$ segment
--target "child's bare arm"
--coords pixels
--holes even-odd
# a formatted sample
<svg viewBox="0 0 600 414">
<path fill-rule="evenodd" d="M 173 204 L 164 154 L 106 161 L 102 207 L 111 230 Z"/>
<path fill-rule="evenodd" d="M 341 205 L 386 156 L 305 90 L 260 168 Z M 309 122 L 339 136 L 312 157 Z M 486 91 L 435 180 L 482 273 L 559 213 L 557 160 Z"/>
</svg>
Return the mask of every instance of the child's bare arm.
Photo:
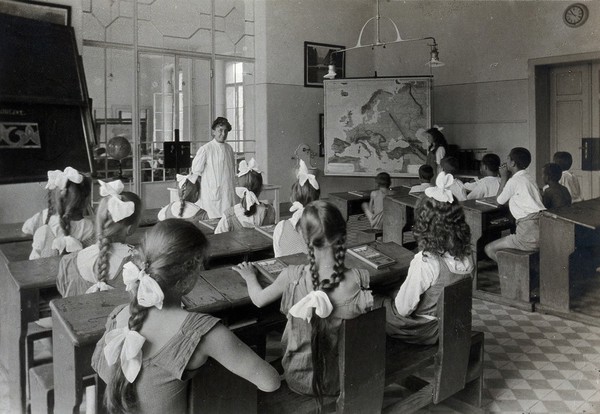
<svg viewBox="0 0 600 414">
<path fill-rule="evenodd" d="M 284 269 L 273 283 L 265 288 L 263 288 L 258 281 L 254 267 L 251 263 L 243 262 L 232 268 L 235 271 L 246 281 L 249 295 L 253 303 L 258 307 L 262 307 L 271 303 L 278 299 L 282 296 L 285 286 L 285 277 L 280 276 L 287 271 Z"/>
</svg>

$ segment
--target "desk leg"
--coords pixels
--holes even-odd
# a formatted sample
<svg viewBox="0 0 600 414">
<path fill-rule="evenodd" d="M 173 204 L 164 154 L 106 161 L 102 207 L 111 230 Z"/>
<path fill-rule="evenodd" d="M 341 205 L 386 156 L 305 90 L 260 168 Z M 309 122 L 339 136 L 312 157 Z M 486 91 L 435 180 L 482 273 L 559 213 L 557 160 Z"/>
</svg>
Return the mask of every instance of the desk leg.
<svg viewBox="0 0 600 414">
<path fill-rule="evenodd" d="M 384 199 L 383 222 L 383 231 L 382 242 L 394 242 L 402 247 L 403 244 L 403 230 L 407 223 L 406 210 L 406 206 L 387 199 Z"/>
<path fill-rule="evenodd" d="M 540 219 L 540 304 L 545 307 L 564 312 L 570 312 L 570 256 L 575 252 L 575 225 L 563 220 L 559 220 L 543 215 Z"/>
<path fill-rule="evenodd" d="M 54 410 L 55 413 L 79 413 L 79 408 L 82 400 L 83 384 L 82 372 L 77 363 L 77 350 L 66 331 L 60 320 L 53 313 L 53 352 L 55 405 Z"/>
</svg>

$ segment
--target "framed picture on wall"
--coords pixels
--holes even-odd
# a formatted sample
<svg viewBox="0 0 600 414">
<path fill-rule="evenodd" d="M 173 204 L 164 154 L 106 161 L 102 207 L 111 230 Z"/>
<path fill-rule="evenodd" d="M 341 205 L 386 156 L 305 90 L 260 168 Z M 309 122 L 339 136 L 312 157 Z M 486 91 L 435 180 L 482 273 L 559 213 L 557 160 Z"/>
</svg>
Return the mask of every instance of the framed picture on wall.
<svg viewBox="0 0 600 414">
<path fill-rule="evenodd" d="M 0 13 L 8 14 L 25 18 L 46 21 L 51 23 L 69 26 L 71 25 L 71 6 L 36 1 L 8 0 L 4 0 L 0 2 Z"/>
<path fill-rule="evenodd" d="M 344 78 L 345 74 L 345 53 L 333 53 L 346 48 L 343 46 L 309 42 L 305 41 L 304 44 L 304 87 L 323 87 L 323 78 L 328 72 L 328 67 L 331 61 L 335 66 L 337 75 L 336 78 Z"/>
</svg>

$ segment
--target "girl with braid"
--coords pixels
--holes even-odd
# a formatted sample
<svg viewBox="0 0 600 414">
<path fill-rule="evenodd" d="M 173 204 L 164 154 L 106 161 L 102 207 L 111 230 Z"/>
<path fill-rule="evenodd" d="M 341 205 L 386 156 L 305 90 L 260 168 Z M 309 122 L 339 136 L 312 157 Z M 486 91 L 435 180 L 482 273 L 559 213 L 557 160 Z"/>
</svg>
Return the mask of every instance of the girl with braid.
<svg viewBox="0 0 600 414">
<path fill-rule="evenodd" d="M 176 177 L 178 185 L 179 201 L 173 202 L 161 209 L 158 214 L 158 220 L 162 221 L 168 218 L 181 218 L 196 223 L 201 220 L 205 220 L 209 218 L 207 213 L 195 203 L 200 199 L 200 182 L 197 174 L 190 173 L 189 175 L 183 175 L 177 174 Z"/>
<path fill-rule="evenodd" d="M 259 283 L 254 269 L 251 264 L 244 262 L 234 268 L 246 281 L 250 298 L 256 306 L 262 307 L 281 298 L 281 312 L 287 316 L 287 323 L 281 340 L 285 351 L 282 362 L 287 384 L 293 392 L 314 396 L 320 410 L 324 396 L 336 396 L 339 392 L 339 376 L 337 348 L 339 331 L 342 320 L 355 318 L 372 307 L 373 298 L 369 290 L 369 272 L 362 269 L 347 269 L 344 264 L 346 251 L 346 222 L 338 209 L 328 202 L 314 201 L 306 206 L 299 224 L 308 247 L 309 265 L 290 266 L 283 270 L 272 284 L 263 289 Z"/>
<path fill-rule="evenodd" d="M 91 190 L 91 181 L 89 177 L 85 177 L 72 167 L 67 167 L 64 171 L 59 173 L 55 178 L 56 189 L 54 190 L 56 215 L 49 215 L 47 223 L 36 230 L 33 236 L 32 249 L 29 259 L 34 259 L 54 256 L 77 251 L 93 243 L 94 233 L 94 227 L 93 220 L 88 217 L 84 217 L 84 213 L 88 209 Z"/>
<path fill-rule="evenodd" d="M 279 388 L 280 380 L 277 371 L 257 355 L 214 317 L 206 314 L 189 312 L 181 307 L 181 297 L 190 292 L 196 281 L 208 243 L 202 232 L 191 223 L 184 220 L 168 219 L 158 223 L 148 232 L 139 249 L 134 253 L 133 260 L 124 266 L 124 281 L 131 296 L 131 302 L 116 308 L 108 318 L 105 334 L 98 343 L 92 358 L 92 367 L 107 385 L 105 401 L 109 413 L 136 413 L 155 414 L 188 412 L 188 381 L 205 362 L 210 357 L 235 374 L 253 383 L 262 391 L 270 392 Z"/>
<path fill-rule="evenodd" d="M 454 181 L 453 176 L 442 172 L 436 177 L 436 186 L 425 189 L 425 196 L 421 198 L 416 207 L 413 231 L 419 250 L 411 262 L 406 279 L 393 299 L 389 297 L 377 297 L 375 302 L 386 307 L 386 330 L 389 335 L 409 343 L 426 344 L 437 343 L 438 335 L 437 301 L 445 286 L 464 278 L 469 278 L 473 269 L 470 242 L 471 234 L 461 205 L 457 202 L 450 189 Z"/>
<path fill-rule="evenodd" d="M 122 287 L 122 270 L 125 263 L 130 260 L 130 254 L 131 246 L 125 244 L 126 237 L 135 231 L 141 217 L 142 205 L 140 198 L 136 194 L 129 192 L 123 192 L 123 183 L 119 180 L 106 183 L 99 180 L 100 186 L 100 194 L 104 196 L 99 204 L 96 216 L 96 233 L 97 243 L 78 252 L 66 255 L 60 260 L 57 279 L 57 289 L 63 297 L 72 296 L 107 290 L 117 287 Z"/>
<path fill-rule="evenodd" d="M 22 227 L 22 232 L 31 235 L 35 234 L 36 230 L 49 222 L 50 217 L 56 213 L 54 206 L 54 202 L 56 185 L 56 178 L 63 172 L 59 170 L 52 170 L 47 172 L 48 181 L 45 187 L 47 191 L 47 207 L 25 221 Z"/>
</svg>

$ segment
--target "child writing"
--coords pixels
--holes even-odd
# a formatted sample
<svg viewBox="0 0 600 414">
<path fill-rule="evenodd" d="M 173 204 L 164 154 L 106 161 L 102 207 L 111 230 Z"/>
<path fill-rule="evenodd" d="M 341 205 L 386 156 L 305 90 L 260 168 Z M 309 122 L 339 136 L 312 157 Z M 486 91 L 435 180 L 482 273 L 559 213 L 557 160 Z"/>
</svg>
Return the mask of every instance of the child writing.
<svg viewBox="0 0 600 414">
<path fill-rule="evenodd" d="M 433 127 L 424 131 L 421 129 L 416 132 L 417 137 L 425 140 L 427 145 L 427 154 L 426 163 L 432 167 L 435 178 L 442 170 L 441 161 L 446 155 L 448 149 L 448 145 L 445 137 L 442 132 L 443 128 L 434 125 Z"/>
<path fill-rule="evenodd" d="M 136 194 L 129 192 L 123 192 L 123 183 L 119 180 L 105 183 L 98 179 L 100 186 L 100 195 L 103 196 L 96 213 L 96 233 L 97 243 L 75 253 L 66 255 L 60 260 L 57 279 L 57 287 L 60 294 L 64 297 L 107 290 L 122 286 L 122 275 L 123 265 L 130 260 L 130 254 L 131 246 L 125 244 L 126 237 L 136 229 L 141 217 L 142 205 L 140 198 Z"/>
<path fill-rule="evenodd" d="M 91 190 L 91 178 L 85 177 L 73 168 L 67 167 L 64 171 L 57 175 L 55 182 L 55 202 L 56 214 L 49 217 L 46 224 L 37 229 L 33 236 L 32 251 L 28 259 L 34 259 L 59 255 L 65 252 L 75 252 L 93 243 L 94 227 L 92 219 L 84 216 L 84 212 L 88 207 Z"/>
<path fill-rule="evenodd" d="M 555 163 L 548 163 L 544 165 L 542 174 L 545 186 L 542 196 L 542 200 L 544 205 L 547 209 L 563 207 L 571 205 L 571 196 L 567 188 L 559 183 L 561 177 L 562 171 L 561 167 Z"/>
<path fill-rule="evenodd" d="M 187 312 L 181 305 L 181 298 L 193 289 L 208 242 L 199 229 L 186 220 L 168 219 L 158 223 L 148 232 L 132 262 L 126 263 L 123 270 L 124 281 L 131 296 L 131 303 L 116 308 L 108 318 L 105 334 L 98 343 L 92 358 L 92 367 L 107 385 L 105 400 L 109 412 L 144 413 L 187 413 L 188 395 L 188 383 L 195 371 L 211 357 L 235 374 L 253 383 L 262 391 L 271 392 L 279 387 L 280 381 L 276 370 L 258 356 L 215 318 L 207 314 Z"/>
<path fill-rule="evenodd" d="M 466 190 L 469 191 L 466 199 L 476 199 L 495 196 L 497 195 L 500 184 L 500 179 L 498 175 L 500 164 L 500 159 L 498 155 L 492 153 L 483 155 L 480 167 L 480 174 L 484 177 L 472 183 L 465 183 L 464 185 Z"/>
<path fill-rule="evenodd" d="M 63 172 L 59 170 L 52 170 L 47 172 L 48 181 L 45 187 L 47 191 L 47 208 L 37 213 L 33 216 L 25 221 L 22 227 L 22 233 L 33 235 L 37 229 L 46 224 L 47 224 L 50 217 L 55 214 L 54 201 L 55 196 L 54 191 L 56 188 L 56 177 Z"/>
<path fill-rule="evenodd" d="M 485 252 L 491 259 L 497 262 L 496 252 L 503 249 L 514 249 L 526 251 L 536 251 L 539 247 L 539 221 L 540 211 L 545 210 L 538 187 L 534 180 L 526 170 L 531 162 L 531 154 L 526 148 L 516 147 L 509 152 L 506 164 L 502 165 L 499 170 L 501 179 L 497 200 L 499 204 L 509 203 L 510 212 L 516 221 L 516 233 L 491 242 L 485 246 Z M 513 174 L 509 180 L 508 172 Z"/>
<path fill-rule="evenodd" d="M 567 188 L 571 196 L 573 202 L 578 202 L 583 200 L 582 197 L 579 183 L 578 178 L 569 171 L 572 165 L 572 156 L 569 152 L 563 151 L 559 151 L 554 154 L 553 158 L 553 162 L 557 164 L 561 167 L 562 171 L 562 175 L 559 181 L 559 183 Z"/>
<path fill-rule="evenodd" d="M 263 184 L 261 172 L 258 167 L 253 157 L 249 163 L 244 160 L 239 163 L 238 182 L 239 186 L 234 189 L 241 202 L 225 210 L 222 217 L 214 231 L 215 234 L 259 226 L 274 224 L 275 220 L 275 210 L 271 205 L 262 203 L 258 200 Z"/>
<path fill-rule="evenodd" d="M 456 201 L 449 188 L 453 180 L 453 176 L 440 173 L 436 179 L 436 186 L 425 189 L 425 196 L 420 199 L 415 210 L 415 221 L 413 232 L 418 244 L 419 251 L 411 261 L 407 277 L 394 299 L 389 297 L 377 298 L 376 303 L 382 301 L 386 311 L 386 332 L 391 336 L 410 343 L 427 344 L 434 344 L 438 338 L 437 301 L 444 287 L 458 280 L 469 277 L 473 268 L 470 244 L 470 228 L 466 222 L 463 209 Z"/>
<path fill-rule="evenodd" d="M 416 185 L 411 187 L 409 194 L 417 193 L 421 193 L 425 191 L 425 189 L 431 187 L 431 181 L 433 177 L 434 173 L 433 174 L 433 169 L 429 164 L 425 164 L 420 166 L 418 171 L 419 177 L 421 184 Z"/>
<path fill-rule="evenodd" d="M 244 262 L 234 268 L 246 281 L 250 298 L 256 306 L 262 307 L 281 298 L 281 312 L 287 316 L 287 323 L 281 341 L 285 350 L 282 362 L 287 383 L 290 389 L 297 393 L 315 396 L 320 407 L 323 396 L 330 396 L 339 394 L 339 374 L 337 352 L 338 334 L 342 320 L 355 318 L 371 308 L 373 299 L 369 289 L 369 275 L 367 270 L 346 268 L 344 264 L 346 249 L 346 222 L 336 207 L 324 201 L 314 201 L 305 207 L 300 223 L 301 230 L 308 246 L 309 265 L 288 266 L 271 285 L 263 289 L 251 264 Z"/>
<path fill-rule="evenodd" d="M 443 172 L 447 175 L 452 175 L 458 171 L 459 167 L 459 160 L 455 157 L 450 156 L 442 158 L 441 165 Z M 455 198 L 459 201 L 463 201 L 467 199 L 466 191 L 465 186 L 462 181 L 456 178 L 453 178 L 453 182 L 448 189 L 451 191 Z M 436 181 L 437 184 L 437 178 Z"/>
<path fill-rule="evenodd" d="M 176 174 L 176 179 L 178 184 L 179 202 L 173 202 L 161 209 L 158 214 L 158 220 L 162 221 L 168 218 L 181 218 L 192 222 L 196 222 L 208 219 L 208 214 L 194 202 L 199 200 L 200 190 L 200 183 L 198 174 L 191 173 L 187 175 Z"/>
<path fill-rule="evenodd" d="M 391 179 L 389 174 L 384 172 L 378 173 L 375 180 L 379 189 L 371 191 L 369 204 L 365 203 L 361 205 L 362 209 L 370 223 L 372 228 L 380 230 L 383 228 L 383 202 L 386 196 L 392 193 L 390 188 L 391 184 Z"/>
<path fill-rule="evenodd" d="M 304 161 L 300 159 L 297 175 L 297 179 L 292 186 L 291 197 L 292 205 L 289 211 L 293 213 L 290 219 L 280 221 L 275 227 L 273 235 L 273 245 L 275 258 L 276 257 L 298 253 L 308 253 L 308 248 L 300 230 L 299 222 L 304 210 L 304 207 L 311 202 L 319 199 L 320 194 L 319 185 L 314 174 L 308 174 L 308 170 Z"/>
</svg>

